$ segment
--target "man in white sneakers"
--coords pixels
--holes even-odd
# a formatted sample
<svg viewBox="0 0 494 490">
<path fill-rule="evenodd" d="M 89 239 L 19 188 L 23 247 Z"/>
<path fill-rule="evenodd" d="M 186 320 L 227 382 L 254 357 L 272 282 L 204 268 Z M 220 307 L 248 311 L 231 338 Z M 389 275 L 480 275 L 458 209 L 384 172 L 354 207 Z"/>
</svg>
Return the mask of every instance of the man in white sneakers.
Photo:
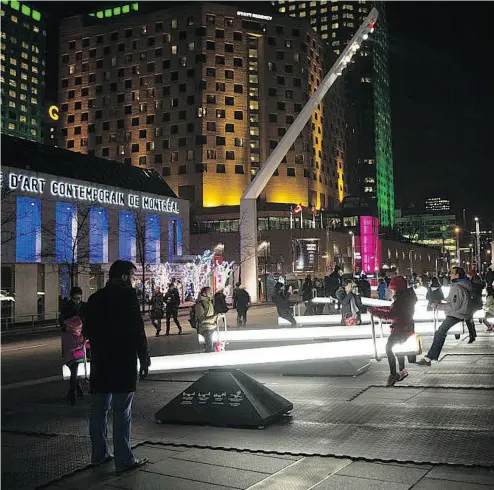
<svg viewBox="0 0 494 490">
<path fill-rule="evenodd" d="M 445 311 L 446 317 L 435 334 L 432 346 L 431 346 L 427 355 L 416 364 L 422 366 L 430 366 L 432 360 L 438 360 L 448 332 L 450 328 L 462 321 L 466 321 L 470 335 L 469 344 L 475 340 L 476 336 L 475 326 L 472 318 L 473 312 L 473 305 L 471 297 L 472 289 L 471 282 L 463 268 L 459 267 L 452 267 L 450 271 L 450 276 L 452 283 L 449 295 L 445 303 L 432 305 L 432 306 Z"/>
</svg>

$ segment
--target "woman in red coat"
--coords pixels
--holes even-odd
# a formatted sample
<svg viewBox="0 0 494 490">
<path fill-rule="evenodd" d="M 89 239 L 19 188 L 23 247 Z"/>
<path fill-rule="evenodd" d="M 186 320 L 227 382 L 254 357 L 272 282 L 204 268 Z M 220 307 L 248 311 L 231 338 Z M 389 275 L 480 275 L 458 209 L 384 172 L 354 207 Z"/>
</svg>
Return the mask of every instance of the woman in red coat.
<svg viewBox="0 0 494 490">
<path fill-rule="evenodd" d="M 370 312 L 374 316 L 392 321 L 391 332 L 386 347 L 386 351 L 390 369 L 390 375 L 386 386 L 391 387 L 397 382 L 405 378 L 409 374 L 405 368 L 405 360 L 404 356 L 398 356 L 399 374 L 397 371 L 396 362 L 396 358 L 392 350 L 394 346 L 405 342 L 414 331 L 414 326 L 413 317 L 417 298 L 413 288 L 408 288 L 407 280 L 402 276 L 396 276 L 391 281 L 389 287 L 393 296 L 393 303 L 388 307 L 369 308 Z"/>
<path fill-rule="evenodd" d="M 83 305 L 82 300 L 82 289 L 79 287 L 73 287 L 70 292 L 70 300 L 63 306 L 61 314 L 62 334 L 62 354 L 64 363 L 68 366 L 71 372 L 70 383 L 68 398 L 72 405 L 76 404 L 77 396 L 83 397 L 83 391 L 79 383 L 77 375 L 79 364 L 84 362 L 84 354 L 85 340 L 82 334 L 82 329 L 83 323 L 81 310 Z"/>
</svg>

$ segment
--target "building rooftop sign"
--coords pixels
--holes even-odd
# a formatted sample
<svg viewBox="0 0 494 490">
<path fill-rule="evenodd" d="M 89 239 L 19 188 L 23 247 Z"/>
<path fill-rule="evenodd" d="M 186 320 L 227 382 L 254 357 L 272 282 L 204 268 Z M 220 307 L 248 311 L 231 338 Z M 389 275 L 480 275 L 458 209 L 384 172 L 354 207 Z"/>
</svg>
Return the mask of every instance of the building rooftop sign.
<svg viewBox="0 0 494 490">
<path fill-rule="evenodd" d="M 252 13 L 245 12 L 241 11 L 237 11 L 237 15 L 242 17 L 246 17 L 259 20 L 266 20 L 271 21 L 272 19 L 272 17 L 270 16 Z"/>
</svg>

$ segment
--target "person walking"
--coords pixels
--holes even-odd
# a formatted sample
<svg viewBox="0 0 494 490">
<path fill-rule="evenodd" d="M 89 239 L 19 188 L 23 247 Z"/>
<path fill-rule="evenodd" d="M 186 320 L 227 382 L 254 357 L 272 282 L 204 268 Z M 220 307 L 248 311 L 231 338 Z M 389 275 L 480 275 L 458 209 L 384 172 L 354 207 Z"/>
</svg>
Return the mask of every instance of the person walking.
<svg viewBox="0 0 494 490">
<path fill-rule="evenodd" d="M 205 341 L 205 352 L 207 353 L 214 352 L 215 348 L 213 340 L 213 336 L 214 332 L 217 328 L 217 315 L 215 314 L 214 307 L 213 294 L 210 287 L 203 287 L 194 307 L 194 315 L 198 333 L 204 337 Z"/>
<path fill-rule="evenodd" d="M 311 302 L 313 298 L 313 284 L 312 279 L 310 275 L 308 275 L 305 280 L 302 286 L 302 299 L 306 307 L 305 314 L 308 315 L 313 315 L 313 310 L 312 304 Z"/>
<path fill-rule="evenodd" d="M 247 320 L 247 313 L 249 306 L 250 308 L 251 299 L 249 294 L 246 290 L 244 286 L 238 283 L 236 291 L 233 300 L 233 306 L 237 312 L 237 327 L 245 327 Z"/>
<path fill-rule="evenodd" d="M 156 330 L 156 337 L 158 337 L 161 331 L 161 321 L 164 316 L 164 310 L 165 306 L 164 297 L 159 287 L 157 287 L 151 300 L 151 315 L 152 324 Z"/>
<path fill-rule="evenodd" d="M 485 303 L 484 308 L 485 314 L 485 318 L 483 319 L 483 323 L 487 328 L 487 332 L 494 332 L 494 287 L 487 287 L 487 294 Z"/>
<path fill-rule="evenodd" d="M 291 311 L 289 300 L 289 293 L 285 289 L 284 283 L 278 282 L 275 286 L 275 292 L 272 299 L 276 306 L 278 316 L 290 322 L 291 326 L 296 327 L 297 323 Z"/>
<path fill-rule="evenodd" d="M 386 290 L 388 289 L 387 286 L 386 282 L 384 278 L 379 278 L 378 282 L 378 286 L 377 290 L 378 294 L 378 299 L 381 300 L 385 300 L 386 298 Z"/>
<path fill-rule="evenodd" d="M 180 303 L 180 296 L 178 291 L 174 284 L 170 284 L 167 292 L 164 297 L 163 301 L 166 308 L 165 312 L 166 318 L 166 336 L 170 336 L 170 321 L 172 317 L 175 324 L 178 328 L 179 332 L 179 335 L 182 335 L 182 328 L 178 319 L 178 314 Z"/>
<path fill-rule="evenodd" d="M 396 356 L 393 351 L 394 346 L 405 342 L 410 335 L 414 333 L 414 324 L 413 317 L 417 298 L 413 288 L 408 288 L 408 283 L 406 278 L 402 276 L 397 276 L 390 280 L 389 288 L 392 293 L 394 300 L 390 307 L 380 307 L 368 308 L 371 315 L 384 319 L 393 321 L 390 327 L 391 332 L 386 345 L 386 352 L 390 369 L 390 374 L 387 381 L 386 387 L 392 387 L 395 383 L 404 379 L 409 374 L 405 368 L 405 357 L 400 355 Z M 399 372 L 397 371 L 396 358 L 398 359 Z"/>
<path fill-rule="evenodd" d="M 71 404 L 75 406 L 78 396 L 82 398 L 84 394 L 78 379 L 78 365 L 84 362 L 85 350 L 85 345 L 86 341 L 82 334 L 83 320 L 83 314 L 82 289 L 79 287 L 72 287 L 70 291 L 70 298 L 63 306 L 61 310 L 61 323 L 62 333 L 61 337 L 62 341 L 62 354 L 64 363 L 69 367 L 71 373 L 67 397 Z"/>
<path fill-rule="evenodd" d="M 475 327 L 472 317 L 473 308 L 471 299 L 472 287 L 470 281 L 462 267 L 454 266 L 449 273 L 452 281 L 450 292 L 444 304 L 431 305 L 445 311 L 446 317 L 439 328 L 435 333 L 433 343 L 429 350 L 427 355 L 418 362 L 417 365 L 424 366 L 430 366 L 432 360 L 438 360 L 448 332 L 450 328 L 461 321 L 465 321 L 469 330 L 470 339 L 469 343 L 473 342 L 476 336 Z"/>
<path fill-rule="evenodd" d="M 471 276 L 472 294 L 471 298 L 472 300 L 473 311 L 472 314 L 482 309 L 482 297 L 483 289 L 485 288 L 486 284 L 482 279 L 477 273 L 478 272 L 473 272 Z"/>
<path fill-rule="evenodd" d="M 441 303 L 444 299 L 444 295 L 442 291 L 440 283 L 437 277 L 433 276 L 431 282 L 429 286 L 427 294 L 426 293 L 426 298 L 428 302 L 427 310 L 430 311 L 433 309 L 432 305 Z"/>
<path fill-rule="evenodd" d="M 111 460 L 106 439 L 108 429 L 107 424 L 108 412 L 111 404 L 113 408 L 113 443 L 115 457 L 114 461 L 116 472 L 120 473 L 137 468 L 148 462 L 148 458 L 136 459 L 131 451 L 131 409 L 137 382 L 137 357 L 140 365 L 139 374 L 141 379 L 147 377 L 150 364 L 150 359 L 144 325 L 136 292 L 133 286 L 136 267 L 132 262 L 118 260 L 111 265 L 107 285 L 89 297 L 85 312 L 83 334 L 91 343 L 91 363 L 90 386 L 93 399 L 90 418 L 90 435 L 92 446 L 91 462 L 95 466 Z"/>
<path fill-rule="evenodd" d="M 340 267 L 336 265 L 333 271 L 330 275 L 325 277 L 325 293 L 326 297 L 332 297 L 336 300 L 336 292 L 342 285 L 342 277 L 343 272 Z"/>
<path fill-rule="evenodd" d="M 359 293 L 361 297 L 366 298 L 371 298 L 372 291 L 371 290 L 371 285 L 367 278 L 366 274 L 362 273 L 360 279 L 357 284 Z M 367 313 L 367 307 L 363 306 L 362 305 L 361 312 L 363 313 Z"/>
</svg>

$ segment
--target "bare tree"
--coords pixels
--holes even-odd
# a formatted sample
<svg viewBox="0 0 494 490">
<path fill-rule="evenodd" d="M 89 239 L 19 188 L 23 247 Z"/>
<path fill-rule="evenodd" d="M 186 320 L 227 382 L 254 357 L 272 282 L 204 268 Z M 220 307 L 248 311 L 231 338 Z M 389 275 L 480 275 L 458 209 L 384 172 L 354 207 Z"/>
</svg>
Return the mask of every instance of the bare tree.
<svg viewBox="0 0 494 490">
<path fill-rule="evenodd" d="M 70 288 L 74 287 L 77 282 L 77 276 L 82 273 L 87 273 L 90 269 L 90 238 L 92 234 L 94 236 L 99 232 L 92 223 L 90 218 L 91 210 L 91 206 L 81 205 L 76 207 L 67 206 L 67 219 L 56 219 L 41 226 L 47 243 L 42 253 L 43 257 L 51 259 L 58 263 L 62 269 L 66 271 L 70 281 Z"/>
</svg>

